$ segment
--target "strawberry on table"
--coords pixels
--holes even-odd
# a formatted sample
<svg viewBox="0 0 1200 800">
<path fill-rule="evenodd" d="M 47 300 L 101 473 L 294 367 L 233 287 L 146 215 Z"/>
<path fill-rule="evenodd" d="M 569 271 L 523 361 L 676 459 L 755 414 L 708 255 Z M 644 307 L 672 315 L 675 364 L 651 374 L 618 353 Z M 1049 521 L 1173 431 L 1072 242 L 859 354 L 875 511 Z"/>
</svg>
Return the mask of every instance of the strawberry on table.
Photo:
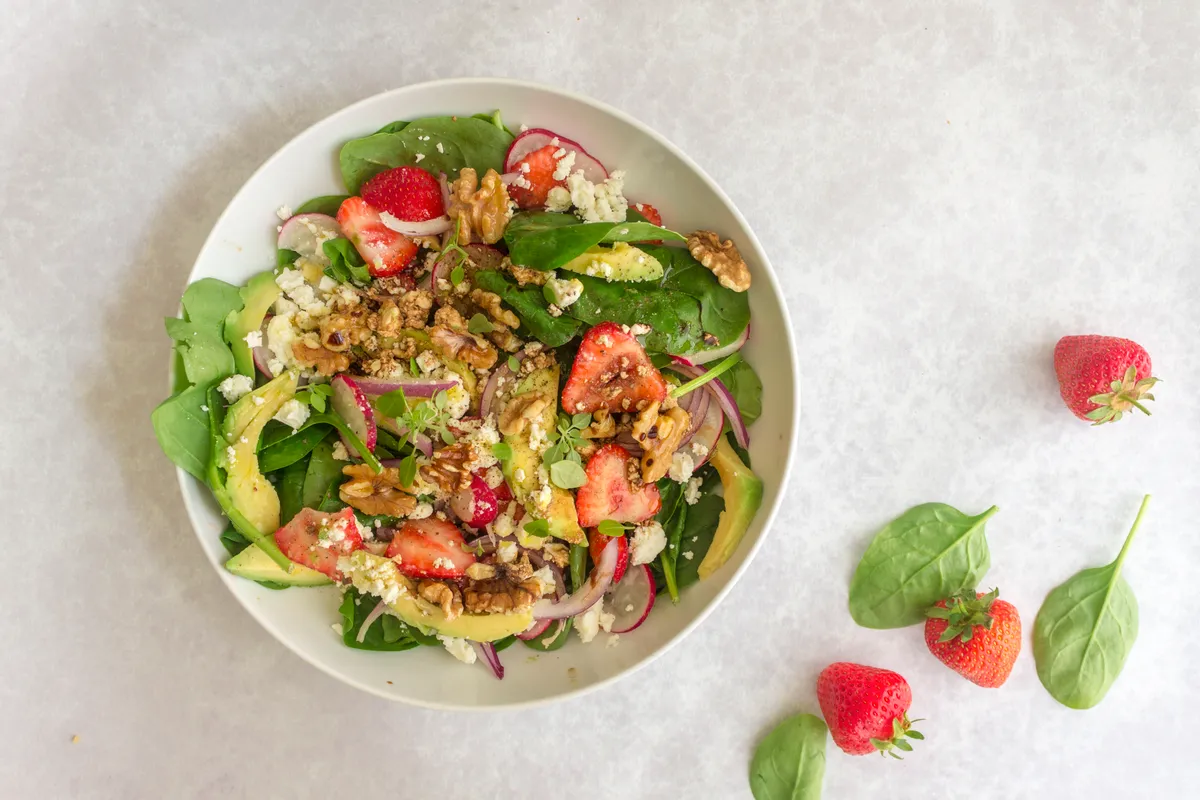
<svg viewBox="0 0 1200 800">
<path fill-rule="evenodd" d="M 1124 414 L 1136 408 L 1146 414 L 1151 414 L 1142 403 L 1155 399 L 1150 392 L 1158 379 L 1151 377 L 1151 360 L 1144 348 L 1130 340 L 1110 336 L 1085 335 L 1062 337 L 1055 347 L 1054 365 L 1062 397 L 1069 409 L 1078 417 L 1097 425 L 1120 420 Z"/>
<path fill-rule="evenodd" d="M 337 561 L 341 557 L 363 548 L 362 531 L 352 509 L 348 508 L 334 514 L 325 513 L 304 507 L 288 524 L 275 531 L 274 538 L 281 551 L 292 561 L 321 572 L 335 580 L 339 580 L 343 577 L 337 567 Z"/>
<path fill-rule="evenodd" d="M 614 585 L 620 582 L 626 571 L 629 563 L 629 550 L 628 539 L 623 535 L 618 537 L 618 555 L 612 583 Z M 593 563 L 599 563 L 603 551 L 612 537 L 608 537 L 602 534 L 597 529 L 593 528 L 587 531 L 589 546 L 589 550 Z"/>
<path fill-rule="evenodd" d="M 514 183 L 508 186 L 509 196 L 522 209 L 540 208 L 545 206 L 551 189 L 566 186 L 566 175 L 556 179 L 555 172 L 559 170 L 559 159 L 554 155 L 561 148 L 551 145 L 547 145 L 528 154 L 514 165 L 514 170 L 518 175 Z"/>
<path fill-rule="evenodd" d="M 846 662 L 838 662 L 828 666 L 820 673 L 817 683 L 818 701 L 834 742 L 845 752 L 852 755 L 870 754 L 877 751 L 899 758 L 894 749 L 909 751 L 913 748 L 906 739 L 924 739 L 920 733 L 911 729 L 907 714 L 912 699 L 910 687 L 903 677 L 892 671 Z"/>
<path fill-rule="evenodd" d="M 370 273 L 374 277 L 388 277 L 396 275 L 405 269 L 417 254 L 418 246 L 406 236 L 390 229 L 382 222 L 379 212 L 361 197 L 350 197 L 343 202 L 338 211 L 337 221 L 343 232 L 366 262 Z"/>
<path fill-rule="evenodd" d="M 614 322 L 604 322 L 592 328 L 583 336 L 568 379 L 562 393 L 562 406 L 568 413 L 594 412 L 602 408 L 614 412 L 636 412 L 653 402 L 662 402 L 667 396 L 667 385 L 660 372 L 654 367 L 644 349 L 633 335 Z"/>
<path fill-rule="evenodd" d="M 1010 674 L 1021 648 L 1021 624 L 1018 610 L 1011 604 L 998 598 L 998 589 L 987 594 L 968 592 L 957 594 L 939 602 L 927 612 L 924 634 L 927 647 L 934 656 L 961 675 L 979 686 L 994 688 L 1001 686 Z"/>
<path fill-rule="evenodd" d="M 396 560 L 400 572 L 413 578 L 459 578 L 464 576 L 467 568 L 477 561 L 475 556 L 465 549 L 466 542 L 459 528 L 447 520 L 436 517 L 429 517 L 424 519 L 407 521 L 396 531 L 385 553 L 386 557 Z"/>
<path fill-rule="evenodd" d="M 431 173 L 418 167 L 402 166 L 379 173 L 367 181 L 360 190 L 361 198 L 376 210 L 390 213 L 400 220 L 411 222 L 422 222 L 445 215 L 445 209 L 440 184 Z"/>
<path fill-rule="evenodd" d="M 634 487 L 630 477 L 631 472 L 638 474 L 637 461 L 619 444 L 607 444 L 590 457 L 585 469 L 587 482 L 577 490 L 575 503 L 580 526 L 586 528 L 594 527 L 606 519 L 622 523 L 640 523 L 655 515 L 661 509 L 661 499 L 657 486 L 651 483 Z"/>
</svg>

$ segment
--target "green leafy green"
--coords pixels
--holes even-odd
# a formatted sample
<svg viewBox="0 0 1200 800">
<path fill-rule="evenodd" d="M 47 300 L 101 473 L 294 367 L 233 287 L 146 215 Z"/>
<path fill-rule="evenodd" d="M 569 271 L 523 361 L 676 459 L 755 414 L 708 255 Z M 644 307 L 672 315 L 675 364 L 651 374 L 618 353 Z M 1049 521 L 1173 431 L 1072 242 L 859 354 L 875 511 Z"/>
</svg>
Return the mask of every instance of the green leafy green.
<svg viewBox="0 0 1200 800">
<path fill-rule="evenodd" d="M 700 375 L 672 389 L 669 395 L 676 398 L 685 395 L 711 381 L 718 378 L 738 363 L 741 359 L 740 353 L 735 352 L 726 357 L 716 365 L 706 370 Z"/>
<path fill-rule="evenodd" d="M 186 319 L 215 336 L 220 337 L 223 331 L 224 322 L 230 311 L 238 311 L 244 306 L 239 288 L 214 278 L 204 278 L 194 282 L 187 287 L 181 300 Z"/>
<path fill-rule="evenodd" d="M 349 195 L 326 195 L 313 198 L 299 206 L 295 212 L 296 214 L 311 213 L 318 213 L 327 215 L 332 217 L 336 217 L 342 203 L 349 198 Z"/>
<path fill-rule="evenodd" d="M 276 273 L 282 272 L 282 268 L 290 267 L 301 255 L 296 251 L 279 247 L 276 251 Z"/>
<path fill-rule="evenodd" d="M 230 526 L 220 535 L 219 539 L 231 556 L 235 556 L 253 543 L 233 526 Z M 272 590 L 282 590 L 291 588 L 289 584 L 273 581 L 254 581 L 259 585 Z"/>
<path fill-rule="evenodd" d="M 542 635 L 528 640 L 522 640 L 527 647 L 542 652 L 549 652 L 557 650 L 564 646 L 569 639 L 569 635 L 573 627 L 573 617 L 568 619 L 552 622 Z"/>
<path fill-rule="evenodd" d="M 364 260 L 349 240 L 344 238 L 337 238 L 323 243 L 322 249 L 326 257 L 330 260 L 330 265 L 323 270 L 327 276 L 342 283 L 353 282 L 362 285 L 370 283 L 371 277 Z"/>
<path fill-rule="evenodd" d="M 826 759 L 828 728 L 823 720 L 813 714 L 798 714 L 783 721 L 760 742 L 751 761 L 749 780 L 752 794 L 755 800 L 819 800 L 822 791 Z"/>
<path fill-rule="evenodd" d="M 348 191 L 356 195 L 365 181 L 382 171 L 396 167 L 417 165 L 433 174 L 444 173 L 453 181 L 462 167 L 473 167 L 481 178 L 488 168 L 502 174 L 504 167 L 504 157 L 513 138 L 507 131 L 491 122 L 471 117 L 429 117 L 405 124 L 393 123 L 378 133 L 352 140 L 342 147 L 339 158 L 342 175 Z M 417 155 L 423 156 L 418 163 Z"/>
<path fill-rule="evenodd" d="M 684 248 L 655 245 L 638 245 L 640 249 L 653 256 L 663 264 L 664 274 L 658 284 L 662 290 L 682 292 L 694 298 L 700 304 L 700 324 L 704 332 L 716 337 L 720 346 L 731 344 L 742 334 L 750 320 L 748 292 L 735 292 L 721 285 L 715 275 L 701 264 Z M 698 342 L 691 352 L 706 348 L 702 342 Z"/>
<path fill-rule="evenodd" d="M 621 536 L 628 530 L 628 526 L 616 521 L 610 519 L 600 520 L 597 526 L 598 532 L 602 535 L 609 538 L 613 538 Z"/>
<path fill-rule="evenodd" d="M 860 626 L 879 629 L 903 627 L 923 622 L 925 611 L 936 602 L 962 590 L 974 589 L 990 567 L 990 555 L 985 534 L 985 523 L 998 509 L 994 506 L 977 516 L 968 516 L 948 505 L 929 502 L 910 509 L 883 528 L 874 538 L 858 564 L 850 585 L 849 606 L 852 617 Z"/>
<path fill-rule="evenodd" d="M 1120 674 L 1137 637 L 1139 623 L 1138 604 L 1131 587 L 1121 575 L 1121 567 L 1151 499 L 1146 495 L 1134 523 L 1116 559 L 1107 566 L 1082 570 L 1050 592 L 1037 615 L 1033 636 L 1033 651 L 1039 679 L 1051 696 L 1064 705 L 1076 709 L 1092 708 L 1102 700 Z"/>
<path fill-rule="evenodd" d="M 262 473 L 267 474 L 285 468 L 307 456 L 330 433 L 330 425 L 318 424 L 307 427 L 269 445 L 259 451 L 259 468 Z"/>
<path fill-rule="evenodd" d="M 397 133 L 405 129 L 410 123 L 409 121 L 399 120 L 387 124 L 380 128 L 376 133 Z"/>
<path fill-rule="evenodd" d="M 657 482 L 661 503 L 660 509 L 654 518 L 663 527 L 667 540 L 667 545 L 659 555 L 659 564 L 665 585 L 672 602 L 677 603 L 679 598 L 676 566 L 680 557 L 682 537 L 687 515 L 688 507 L 683 501 L 683 484 L 664 478 Z"/>
<path fill-rule="evenodd" d="M 695 505 L 686 506 L 686 516 L 682 531 L 679 537 L 679 549 L 675 564 L 676 582 L 680 590 L 699 582 L 698 570 L 713 541 L 721 513 L 725 507 L 724 499 L 716 494 L 708 494 L 699 498 Z"/>
<path fill-rule="evenodd" d="M 165 322 L 167 333 L 175 342 L 175 346 L 181 357 L 186 376 L 191 384 L 207 384 L 231 375 L 236 369 L 233 355 L 223 336 L 226 317 L 244 307 L 239 288 L 214 278 L 205 278 L 188 285 L 181 300 L 184 313 L 184 319 L 167 318 Z"/>
<path fill-rule="evenodd" d="M 308 455 L 281 469 L 276 487 L 280 501 L 280 517 L 282 524 L 287 524 L 303 507 L 303 492 L 305 480 L 308 472 Z"/>
<path fill-rule="evenodd" d="M 620 241 L 637 242 L 650 240 L 683 241 L 687 238 L 673 231 L 644 222 L 596 223 L 584 223 L 572 214 L 549 212 L 523 212 L 514 216 L 505 231 L 505 239 L 512 262 L 529 268 L 548 271 L 562 266 L 596 245 Z"/>
<path fill-rule="evenodd" d="M 209 386 L 196 385 L 172 396 L 155 408 L 151 415 L 152 425 L 161 448 L 171 461 L 201 481 L 207 481 L 206 472 L 212 448 L 206 401 Z"/>
<path fill-rule="evenodd" d="M 342 619 L 341 625 L 344 644 L 350 648 L 377 651 L 400 651 L 412 649 L 420 645 L 412 635 L 410 627 L 393 615 L 385 611 L 375 619 L 367 629 L 362 642 L 358 642 L 358 635 L 366 619 L 379 603 L 384 601 L 360 592 L 351 586 L 346 591 L 339 609 Z"/>
<path fill-rule="evenodd" d="M 527 534 L 537 537 L 544 538 L 550 535 L 549 523 L 544 519 L 535 519 L 524 524 L 523 529 Z"/>
<path fill-rule="evenodd" d="M 762 406 L 762 382 L 750 364 L 743 359 L 736 364 L 726 374 L 721 377 L 722 382 L 730 392 L 745 424 L 750 425 L 761 416 Z M 748 466 L 750 462 L 743 459 Z"/>
<path fill-rule="evenodd" d="M 577 461 L 563 460 L 554 463 L 549 467 L 550 479 L 553 484 L 563 489 L 576 489 L 586 484 L 587 477 L 583 467 Z"/>
<path fill-rule="evenodd" d="M 578 591 L 583 584 L 586 578 L 587 561 L 589 554 L 587 544 L 576 544 L 571 546 L 569 557 L 569 569 L 572 591 Z"/>
<path fill-rule="evenodd" d="M 494 331 L 494 327 L 485 315 L 481 313 L 477 313 L 471 317 L 468 323 L 468 331 L 473 334 L 479 335 Z"/>
<path fill-rule="evenodd" d="M 477 287 L 499 295 L 504 303 L 511 307 L 520 319 L 524 330 L 548 347 L 554 348 L 566 344 L 578 334 L 581 327 L 579 321 L 566 314 L 557 318 L 549 313 L 548 304 L 538 287 L 520 287 L 512 280 L 497 271 L 484 270 L 476 273 L 473 280 Z"/>
<path fill-rule="evenodd" d="M 513 451 L 510 444 L 503 442 L 498 442 L 491 447 L 492 454 L 500 461 L 504 462 L 509 461 L 513 458 Z"/>
<path fill-rule="evenodd" d="M 497 109 L 489 114 L 480 112 L 471 116 L 475 119 L 482 120 L 495 126 L 510 136 L 514 136 L 513 132 L 503 123 L 501 112 Z"/>
<path fill-rule="evenodd" d="M 647 351 L 685 354 L 703 347 L 700 303 L 693 296 L 681 291 L 665 290 L 646 283 L 611 282 L 584 275 L 574 275 L 584 286 L 583 293 L 576 302 L 564 310 L 564 317 L 570 316 L 591 326 L 607 321 L 630 326 L 641 323 L 651 326 L 651 331 L 645 335 L 643 343 Z M 515 309 L 520 317 L 521 309 Z"/>
<path fill-rule="evenodd" d="M 329 436 L 316 445 L 312 450 L 301 491 L 301 506 L 308 508 L 319 508 L 323 499 L 327 497 L 332 489 L 335 494 L 342 477 L 342 468 L 347 463 L 333 458 L 333 447 L 337 437 Z"/>
</svg>

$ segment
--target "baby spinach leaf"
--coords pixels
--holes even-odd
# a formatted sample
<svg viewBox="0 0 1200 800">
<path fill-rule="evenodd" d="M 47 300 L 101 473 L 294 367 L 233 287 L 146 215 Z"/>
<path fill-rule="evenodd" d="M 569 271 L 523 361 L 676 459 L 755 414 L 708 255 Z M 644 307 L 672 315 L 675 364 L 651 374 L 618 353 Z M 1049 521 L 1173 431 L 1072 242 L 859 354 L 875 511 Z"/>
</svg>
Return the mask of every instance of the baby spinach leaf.
<svg viewBox="0 0 1200 800">
<path fill-rule="evenodd" d="M 682 498 L 684 485 L 666 478 L 657 481 L 661 502 L 660 510 L 655 516 L 655 521 L 662 525 L 667 538 L 667 545 L 660 554 L 659 562 L 664 584 L 672 601 L 677 603 L 679 597 L 676 570 L 676 565 L 680 557 L 681 545 L 688 507 Z"/>
<path fill-rule="evenodd" d="M 699 581 L 698 569 L 713 541 L 721 514 L 725 507 L 724 499 L 714 493 L 700 497 L 696 504 L 686 508 L 686 517 L 679 543 L 679 551 L 675 563 L 676 581 L 680 591 Z"/>
<path fill-rule="evenodd" d="M 575 275 L 585 287 L 578 301 L 563 312 L 591 326 L 607 321 L 628 325 L 643 323 L 651 326 L 651 331 L 644 336 L 644 347 L 651 352 L 688 353 L 701 345 L 701 307 L 694 298 L 683 292 L 661 290 L 639 283 L 613 282 L 582 275 Z"/>
<path fill-rule="evenodd" d="M 577 320 L 569 316 L 553 317 L 548 310 L 548 305 L 538 288 L 522 288 L 499 272 L 489 270 L 477 272 L 472 280 L 479 288 L 499 295 L 504 303 L 513 309 L 530 335 L 552 348 L 562 346 L 577 335 L 581 326 Z"/>
<path fill-rule="evenodd" d="M 290 249 L 280 248 L 276 250 L 276 259 L 277 275 L 281 270 L 281 268 L 291 267 L 301 254 Z"/>
<path fill-rule="evenodd" d="M 237 555 L 252 543 L 232 526 L 230 526 L 220 535 L 219 540 L 229 553 L 231 557 Z"/>
<path fill-rule="evenodd" d="M 336 496 L 336 488 L 342 477 L 342 467 L 348 463 L 333 458 L 333 448 L 336 437 L 331 435 L 319 443 L 312 451 L 302 487 L 301 498 L 302 507 L 311 508 L 318 508 L 322 502 L 330 493 L 331 487 Z"/>
<path fill-rule="evenodd" d="M 514 136 L 513 132 L 503 123 L 500 110 L 497 109 L 489 114 L 483 112 L 472 115 L 472 118 L 482 120 L 495 126 L 510 136 Z"/>
<path fill-rule="evenodd" d="M 339 608 L 342 618 L 343 641 L 346 646 L 357 649 L 380 651 L 400 651 L 412 649 L 420 645 L 412 636 L 410 627 L 387 611 L 374 619 L 364 635 L 362 643 L 358 641 L 358 635 L 365 620 L 381 600 L 370 595 L 363 594 L 352 587 L 347 589 Z"/>
<path fill-rule="evenodd" d="M 370 283 L 371 277 L 364 260 L 349 240 L 344 238 L 339 238 L 325 242 L 322 246 L 325 256 L 330 260 L 330 264 L 324 271 L 326 275 L 342 283 L 353 282 L 363 285 Z"/>
<path fill-rule="evenodd" d="M 399 120 L 387 124 L 379 129 L 376 133 L 397 133 L 403 130 L 411 123 L 409 121 Z"/>
<path fill-rule="evenodd" d="M 549 212 L 523 212 L 514 216 L 506 229 L 505 236 L 513 263 L 535 269 L 549 270 L 558 268 L 600 243 L 621 241 L 632 242 L 651 240 L 683 241 L 687 238 L 673 231 L 644 222 L 584 223 L 572 214 Z"/>
<path fill-rule="evenodd" d="M 225 320 L 230 312 L 240 310 L 243 306 L 240 288 L 214 278 L 204 278 L 190 284 L 184 292 L 181 302 L 186 319 L 217 338 L 221 337 Z"/>
<path fill-rule="evenodd" d="M 280 499 L 280 514 L 281 524 L 287 524 L 303 507 L 303 492 L 305 480 L 308 470 L 308 460 L 307 456 L 302 458 L 285 467 L 280 473 L 279 481 L 276 488 Z"/>
<path fill-rule="evenodd" d="M 219 334 L 212 334 L 208 327 L 197 323 L 176 318 L 167 318 L 164 320 L 167 333 L 175 342 L 176 349 L 180 353 L 187 378 L 192 384 L 205 384 L 222 379 L 232 374 L 236 368 L 232 352 Z"/>
<path fill-rule="evenodd" d="M 349 195 L 327 195 L 313 198 L 306 202 L 296 209 L 295 214 L 312 213 L 318 213 L 336 217 L 338 211 L 342 203 L 349 198 Z"/>
<path fill-rule="evenodd" d="M 206 402 L 208 386 L 198 385 L 185 390 L 169 398 L 154 409 L 151 415 L 152 425 L 161 448 L 171 461 L 201 481 L 207 481 L 206 473 L 212 446 Z"/>
<path fill-rule="evenodd" d="M 799 714 L 785 720 L 770 732 L 759 744 L 752 759 L 749 778 L 751 790 L 755 800 L 819 800 L 822 791 L 826 759 L 826 748 L 828 728 L 825 722 L 813 714 Z"/>
<path fill-rule="evenodd" d="M 721 286 L 716 276 L 702 265 L 684 248 L 649 245 L 638 245 L 640 249 L 653 256 L 663 264 L 664 274 L 657 285 L 664 290 L 683 292 L 696 299 L 701 308 L 700 322 L 703 331 L 716 337 L 721 345 L 730 344 L 742 334 L 751 319 L 747 292 L 736 292 Z M 700 349 L 702 345 L 698 343 L 694 349 Z"/>
<path fill-rule="evenodd" d="M 1039 679 L 1051 696 L 1064 705 L 1076 709 L 1092 708 L 1102 700 L 1119 675 L 1137 637 L 1139 621 L 1137 600 L 1130 586 L 1120 574 L 1123 562 L 1144 515 L 1150 498 L 1146 496 L 1119 554 L 1111 564 L 1081 571 L 1050 592 L 1037 615 L 1033 636 L 1033 651 Z"/>
<path fill-rule="evenodd" d="M 974 589 L 990 567 L 990 555 L 985 534 L 985 523 L 998 509 L 994 506 L 977 516 L 968 516 L 946 504 L 928 503 L 910 509 L 887 525 L 875 536 L 856 568 L 849 590 L 849 609 L 854 620 L 863 627 L 879 629 L 905 627 L 925 620 L 925 611 L 936 602 L 964 589 Z"/>
<path fill-rule="evenodd" d="M 750 425 L 760 417 L 762 408 L 762 384 L 760 379 L 748 362 L 741 360 L 725 373 L 720 379 L 732 395 L 745 424 Z"/>
<path fill-rule="evenodd" d="M 259 470 L 265 474 L 282 469 L 304 458 L 330 433 L 330 426 L 323 424 L 317 424 L 296 432 L 262 449 L 259 453 Z"/>
</svg>

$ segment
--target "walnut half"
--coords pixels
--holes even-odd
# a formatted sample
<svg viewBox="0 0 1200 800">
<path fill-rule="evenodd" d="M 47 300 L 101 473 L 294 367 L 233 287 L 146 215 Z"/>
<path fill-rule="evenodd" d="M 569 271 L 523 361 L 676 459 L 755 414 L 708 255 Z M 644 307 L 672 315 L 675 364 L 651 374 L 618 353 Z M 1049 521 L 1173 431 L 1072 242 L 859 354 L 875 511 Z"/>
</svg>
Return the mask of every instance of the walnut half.
<svg viewBox="0 0 1200 800">
<path fill-rule="evenodd" d="M 385 468 L 377 474 L 367 464 L 353 464 L 343 468 L 343 474 L 351 479 L 340 486 L 339 495 L 342 501 L 367 515 L 406 516 L 414 510 L 417 504 L 415 497 L 405 491 L 400 482 L 398 469 L 393 467 Z"/>
<path fill-rule="evenodd" d="M 464 167 L 459 171 L 459 177 L 452 183 L 447 215 L 456 222 L 459 246 L 478 241 L 492 245 L 502 238 L 511 216 L 511 211 L 507 190 L 495 169 L 488 169 L 480 185 L 474 168 Z"/>
<path fill-rule="evenodd" d="M 731 240 L 722 241 L 718 235 L 711 231 L 696 231 L 687 238 L 687 247 L 690 253 L 706 268 L 713 272 L 721 285 L 736 292 L 746 292 L 751 286 L 751 275 L 748 266 Z"/>
<path fill-rule="evenodd" d="M 651 428 L 641 440 L 644 450 L 641 462 L 642 480 L 646 483 L 654 483 L 666 475 L 670 468 L 673 456 L 690 424 L 690 416 L 684 409 L 676 407 L 659 415 Z"/>
</svg>

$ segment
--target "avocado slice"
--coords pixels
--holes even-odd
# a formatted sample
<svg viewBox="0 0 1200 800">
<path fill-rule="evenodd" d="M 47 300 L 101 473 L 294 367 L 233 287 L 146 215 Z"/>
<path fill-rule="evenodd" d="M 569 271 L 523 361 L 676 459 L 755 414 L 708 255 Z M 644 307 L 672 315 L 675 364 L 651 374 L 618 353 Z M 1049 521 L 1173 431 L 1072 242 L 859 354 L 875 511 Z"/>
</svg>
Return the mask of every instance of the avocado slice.
<svg viewBox="0 0 1200 800">
<path fill-rule="evenodd" d="M 728 442 L 727 436 L 721 436 L 711 458 L 722 482 L 725 506 L 719 517 L 717 529 L 712 542 L 698 570 L 699 579 L 705 579 L 727 562 L 736 549 L 762 502 L 763 482 L 741 460 Z"/>
<path fill-rule="evenodd" d="M 256 450 L 262 429 L 285 402 L 293 398 L 297 385 L 296 372 L 288 371 L 244 396 L 228 409 L 222 427 L 222 434 L 227 446 L 226 452 L 219 454 L 221 465 L 226 472 L 225 490 L 232 505 L 260 532 L 269 535 L 280 526 L 280 503 L 275 488 L 260 471 Z"/>
<path fill-rule="evenodd" d="M 275 561 L 256 545 L 250 545 L 226 562 L 225 567 L 232 574 L 255 581 L 269 581 L 292 586 L 314 586 L 331 584 L 332 580 L 322 573 L 299 564 L 293 564 L 291 573 L 282 569 Z"/>
<path fill-rule="evenodd" d="M 546 519 L 552 536 L 574 544 L 584 544 L 587 538 L 578 523 L 576 507 L 571 493 L 550 483 L 551 499 L 544 516 L 534 503 L 533 495 L 541 489 L 537 476 L 542 457 L 530 446 L 530 426 L 526 426 L 518 435 L 504 436 L 504 440 L 511 448 L 514 456 L 503 465 L 503 470 L 516 498 L 532 516 Z M 559 378 L 559 366 L 555 365 L 535 370 L 518 383 L 509 399 L 530 392 L 541 393 L 552 400 L 542 412 L 539 424 L 548 435 L 556 428 Z M 534 546 L 541 540 L 518 528 L 517 539 L 524 546 Z"/>
<path fill-rule="evenodd" d="M 610 247 L 593 246 L 561 267 L 560 269 L 604 279 L 610 281 L 622 281 L 629 282 L 659 280 L 664 274 L 663 265 L 653 256 L 625 242 L 616 242 Z"/>
<path fill-rule="evenodd" d="M 250 377 L 255 377 L 255 368 L 251 350 L 244 340 L 249 333 L 260 330 L 266 314 L 281 292 L 275 281 L 274 272 L 266 271 L 251 278 L 240 291 L 244 307 L 239 311 L 232 311 L 225 320 L 224 337 L 233 352 L 237 372 Z"/>
<path fill-rule="evenodd" d="M 479 615 L 463 614 L 449 621 L 440 608 L 420 598 L 412 581 L 398 572 L 388 559 L 360 550 L 349 556 L 352 567 L 348 572 L 351 582 L 362 592 L 379 596 L 371 589 L 378 584 L 377 576 L 381 574 L 393 575 L 402 587 L 401 593 L 388 607 L 405 623 L 425 631 L 431 630 L 442 635 L 482 642 L 495 641 L 527 630 L 533 622 L 532 610 L 520 613 Z"/>
</svg>

